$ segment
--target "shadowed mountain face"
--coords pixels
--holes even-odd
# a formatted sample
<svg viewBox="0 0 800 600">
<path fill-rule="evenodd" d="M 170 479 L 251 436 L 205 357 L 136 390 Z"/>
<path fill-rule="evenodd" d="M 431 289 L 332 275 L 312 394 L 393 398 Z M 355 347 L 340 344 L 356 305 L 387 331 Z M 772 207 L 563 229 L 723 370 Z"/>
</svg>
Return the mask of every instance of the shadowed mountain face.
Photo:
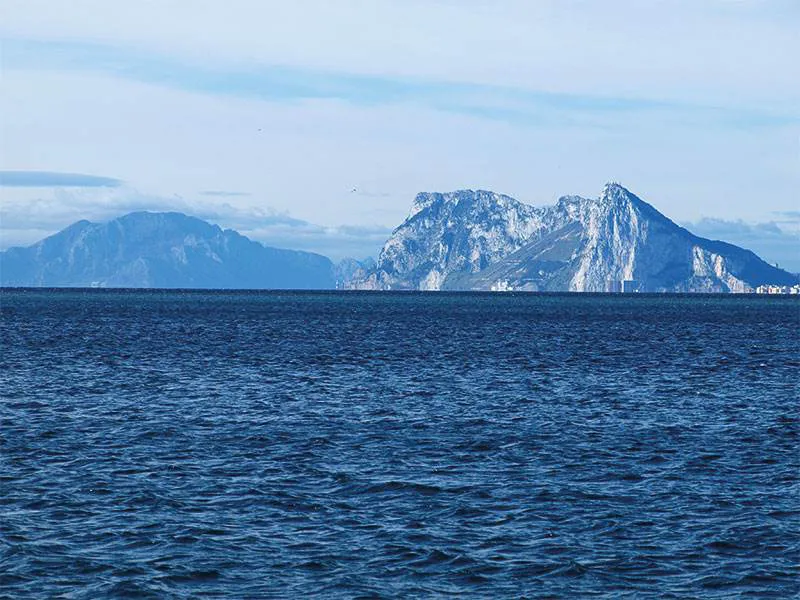
<svg viewBox="0 0 800 600">
<path fill-rule="evenodd" d="M 623 187 L 614 183 L 606 185 L 598 199 L 563 196 L 554 207 L 532 207 L 490 192 L 465 190 L 446 194 L 419 194 L 409 217 L 395 231 L 382 250 L 376 269 L 349 284 L 354 289 L 431 289 L 484 290 L 497 289 L 600 292 L 621 290 L 660 292 L 744 292 L 762 284 L 792 285 L 798 278 L 768 264 L 749 251 L 729 244 L 700 238 L 683 229 Z"/>
<path fill-rule="evenodd" d="M 237 233 L 179 213 L 157 213 L 139 212 L 129 214 L 104 224 L 81 221 L 27 248 L 12 248 L 0 254 L 0 283 L 4 286 L 132 287 L 262 289 L 325 289 L 333 287 L 333 264 L 325 257 L 310 253 L 266 247 Z"/>
</svg>

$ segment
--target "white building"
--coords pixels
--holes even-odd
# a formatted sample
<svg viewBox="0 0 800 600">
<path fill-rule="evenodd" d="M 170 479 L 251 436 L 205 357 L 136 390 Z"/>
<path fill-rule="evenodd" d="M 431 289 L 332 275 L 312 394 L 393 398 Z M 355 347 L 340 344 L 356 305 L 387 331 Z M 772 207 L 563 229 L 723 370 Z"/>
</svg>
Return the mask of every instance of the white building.
<svg viewBox="0 0 800 600">
<path fill-rule="evenodd" d="M 764 285 L 759 286 L 755 289 L 757 294 L 782 295 L 795 295 L 800 294 L 800 283 L 792 286 Z"/>
<path fill-rule="evenodd" d="M 491 285 L 490 290 L 494 292 L 508 292 L 513 291 L 513 287 L 510 286 L 507 280 L 499 280 Z"/>
</svg>

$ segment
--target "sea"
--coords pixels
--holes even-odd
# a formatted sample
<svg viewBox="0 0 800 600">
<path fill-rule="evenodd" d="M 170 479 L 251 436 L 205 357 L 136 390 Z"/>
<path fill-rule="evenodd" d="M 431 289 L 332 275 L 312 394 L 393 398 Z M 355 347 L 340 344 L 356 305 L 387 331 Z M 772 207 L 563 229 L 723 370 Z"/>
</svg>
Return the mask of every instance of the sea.
<svg viewBox="0 0 800 600">
<path fill-rule="evenodd" d="M 266 292 L 5 289 L 0 292 L 0 598 L 796 598 L 800 593 L 800 303 L 797 297 L 476 293 Z"/>
</svg>

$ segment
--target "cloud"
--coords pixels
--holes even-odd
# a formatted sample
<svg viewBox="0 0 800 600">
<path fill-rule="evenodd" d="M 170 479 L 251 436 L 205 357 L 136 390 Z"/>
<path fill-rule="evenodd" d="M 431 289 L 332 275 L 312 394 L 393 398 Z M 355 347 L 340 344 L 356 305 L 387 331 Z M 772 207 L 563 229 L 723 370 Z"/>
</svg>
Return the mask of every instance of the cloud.
<svg viewBox="0 0 800 600">
<path fill-rule="evenodd" d="M 250 238 L 269 246 L 293 249 L 319 253 L 336 260 L 347 257 L 363 258 L 376 255 L 391 233 L 392 228 L 379 225 L 344 225 L 326 226 L 295 218 L 288 214 L 269 207 L 238 207 L 225 203 L 209 205 L 194 205 L 193 215 L 226 228 L 233 229 Z"/>
<path fill-rule="evenodd" d="M 393 76 L 296 66 L 244 63 L 222 65 L 203 63 L 111 45 L 71 42 L 43 42 L 13 38 L 4 40 L 4 68 L 18 70 L 53 70 L 96 73 L 193 92 L 283 102 L 313 99 L 334 99 L 362 106 L 409 103 L 438 110 L 515 123 L 544 124 L 560 123 L 569 125 L 583 123 L 582 115 L 624 114 L 633 112 L 662 113 L 666 111 L 685 113 L 698 120 L 750 126 L 800 123 L 800 113 L 788 107 L 775 111 L 761 103 L 748 107 L 726 105 L 715 100 L 653 98 L 636 90 L 622 89 L 601 93 L 589 90 L 565 92 L 533 87 L 528 85 L 440 80 L 415 76 Z M 255 131 L 263 131 L 254 123 Z"/>
<path fill-rule="evenodd" d="M 391 197 L 391 194 L 387 192 L 382 192 L 363 190 L 356 187 L 351 190 L 351 194 L 354 194 L 361 197 L 370 198 L 387 198 Z"/>
<path fill-rule="evenodd" d="M 800 231 L 791 231 L 781 227 L 775 222 L 769 222 L 752 224 L 739 220 L 732 221 L 715 218 L 704 218 L 696 222 L 683 224 L 686 228 L 699 236 L 728 242 L 751 250 L 768 262 L 773 264 L 777 263 L 783 268 L 792 272 L 800 272 Z"/>
<path fill-rule="evenodd" d="M 198 202 L 176 195 L 165 197 L 143 194 L 128 187 L 114 190 L 56 190 L 51 196 L 5 202 L 0 207 L 0 250 L 19 245 L 30 245 L 82 219 L 98 222 L 108 221 L 127 213 L 144 210 L 153 212 L 174 211 L 185 213 L 243 234 L 253 240 L 275 247 L 303 250 L 323 254 L 335 260 L 350 256 L 360 258 L 375 256 L 391 232 L 389 227 L 356 225 L 323 226 L 299 219 L 270 207 L 248 206 L 236 206 L 226 202 Z"/>
<path fill-rule="evenodd" d="M 198 193 L 203 196 L 220 197 L 244 197 L 251 196 L 251 194 L 247 192 L 230 191 L 218 190 L 206 190 Z"/>
<path fill-rule="evenodd" d="M 114 174 L 156 198 L 182 194 L 187 213 L 204 210 L 216 198 L 241 211 L 264 203 L 279 213 L 327 227 L 343 223 L 369 225 L 400 223 L 416 192 L 474 188 L 494 189 L 532 204 L 548 204 L 564 193 L 595 195 L 607 179 L 618 178 L 673 219 L 694 220 L 708 214 L 754 222 L 778 219 L 770 212 L 796 208 L 800 79 L 789 77 L 798 48 L 796 2 L 655 2 L 645 8 L 635 0 L 602 2 L 507 0 L 500 11 L 490 0 L 329 1 L 317 0 L 265 4 L 257 1 L 124 3 L 110 11 L 103 0 L 72 0 L 69 11 L 48 11 L 48 0 L 7 0 L 3 6 L 3 89 L 0 112 L 4 116 L 2 169 L 33 165 L 67 171 Z M 246 190 L 251 196 L 198 195 L 198 191 Z M 52 202 L 40 215 L 45 223 L 64 208 Z M 37 201 L 34 188 L 19 202 Z"/>
<path fill-rule="evenodd" d="M 124 185 L 122 181 L 114 178 L 83 174 L 46 171 L 0 171 L 0 187 L 55 187 L 114 188 Z"/>
<path fill-rule="evenodd" d="M 0 34 L 7 40 L 22 39 L 94 44 L 149 52 L 153 56 L 233 71 L 248 64 L 283 66 L 311 71 L 535 89 L 560 93 L 664 99 L 730 105 L 735 102 L 792 107 L 800 100 L 800 82 L 786 74 L 794 72 L 794 59 L 800 52 L 797 32 L 800 10 L 793 0 L 761 2 L 674 0 L 667 2 L 555 0 L 506 0 L 500 8 L 490 0 L 370 0 L 303 0 L 268 4 L 255 0 L 234 0 L 224 3 L 165 0 L 155 3 L 122 3 L 111 11 L 104 0 L 71 0 L 69 11 L 52 11 L 51 0 L 6 0 Z M 111 54 L 103 62 L 125 77 L 127 65 L 116 65 L 117 55 Z"/>
<path fill-rule="evenodd" d="M 354 225 L 345 225 L 329 227 L 307 223 L 303 225 L 285 226 L 268 224 L 252 229 L 241 229 L 240 233 L 267 245 L 308 251 L 323 254 L 335 260 L 350 257 L 361 259 L 371 256 L 376 257 L 380 249 L 391 234 L 391 228 L 379 226 L 370 227 Z"/>
<path fill-rule="evenodd" d="M 164 198 L 139 193 L 128 188 L 64 188 L 58 187 L 49 193 L 33 196 L 5 197 L 0 207 L 0 246 L 7 247 L 17 243 L 17 231 L 39 230 L 53 233 L 81 219 L 87 219 L 91 221 L 106 221 L 125 213 L 142 210 L 173 210 L 183 212 L 191 210 L 191 205 L 178 197 Z"/>
<path fill-rule="evenodd" d="M 779 223 L 792 224 L 800 224 L 800 211 L 794 210 L 787 210 L 785 211 L 774 211 L 774 214 L 779 217 Z"/>
<path fill-rule="evenodd" d="M 77 220 L 107 221 L 126 213 L 138 211 L 172 211 L 181 212 L 236 229 L 251 228 L 257 225 L 304 226 L 305 221 L 295 219 L 286 214 L 269 207 L 249 206 L 237 206 L 228 202 L 195 200 L 175 194 L 171 196 L 143 193 L 131 187 L 122 187 L 114 189 L 55 189 L 50 193 L 33 198 L 25 197 L 6 199 L 0 207 L 0 216 L 3 230 L 18 228 L 33 228 L 33 223 L 40 229 L 58 230 Z"/>
</svg>

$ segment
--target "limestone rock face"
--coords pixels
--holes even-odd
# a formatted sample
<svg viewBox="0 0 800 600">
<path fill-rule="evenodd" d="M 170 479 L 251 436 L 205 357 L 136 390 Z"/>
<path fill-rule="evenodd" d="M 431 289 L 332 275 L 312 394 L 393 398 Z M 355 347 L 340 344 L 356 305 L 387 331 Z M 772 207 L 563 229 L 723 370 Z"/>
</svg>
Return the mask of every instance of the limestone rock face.
<svg viewBox="0 0 800 600">
<path fill-rule="evenodd" d="M 512 290 L 601 292 L 611 291 L 646 292 L 746 292 L 762 284 L 790 285 L 796 283 L 796 277 L 766 263 L 750 251 L 726 243 L 697 237 L 659 213 L 656 209 L 617 183 L 608 183 L 597 198 L 564 196 L 552 207 L 533 207 L 493 192 L 465 190 L 445 194 L 431 193 L 418 194 L 408 218 L 395 230 L 383 248 L 375 268 L 346 283 L 350 289 L 463 290 Z"/>
<path fill-rule="evenodd" d="M 365 278 L 352 280 L 348 286 L 355 289 L 398 289 L 439 290 L 453 273 L 477 273 L 518 249 L 545 228 L 546 211 L 523 204 L 510 197 L 486 191 L 461 190 L 449 193 L 421 193 L 415 199 L 410 215 L 393 233 L 382 249 L 376 266 Z"/>
</svg>

